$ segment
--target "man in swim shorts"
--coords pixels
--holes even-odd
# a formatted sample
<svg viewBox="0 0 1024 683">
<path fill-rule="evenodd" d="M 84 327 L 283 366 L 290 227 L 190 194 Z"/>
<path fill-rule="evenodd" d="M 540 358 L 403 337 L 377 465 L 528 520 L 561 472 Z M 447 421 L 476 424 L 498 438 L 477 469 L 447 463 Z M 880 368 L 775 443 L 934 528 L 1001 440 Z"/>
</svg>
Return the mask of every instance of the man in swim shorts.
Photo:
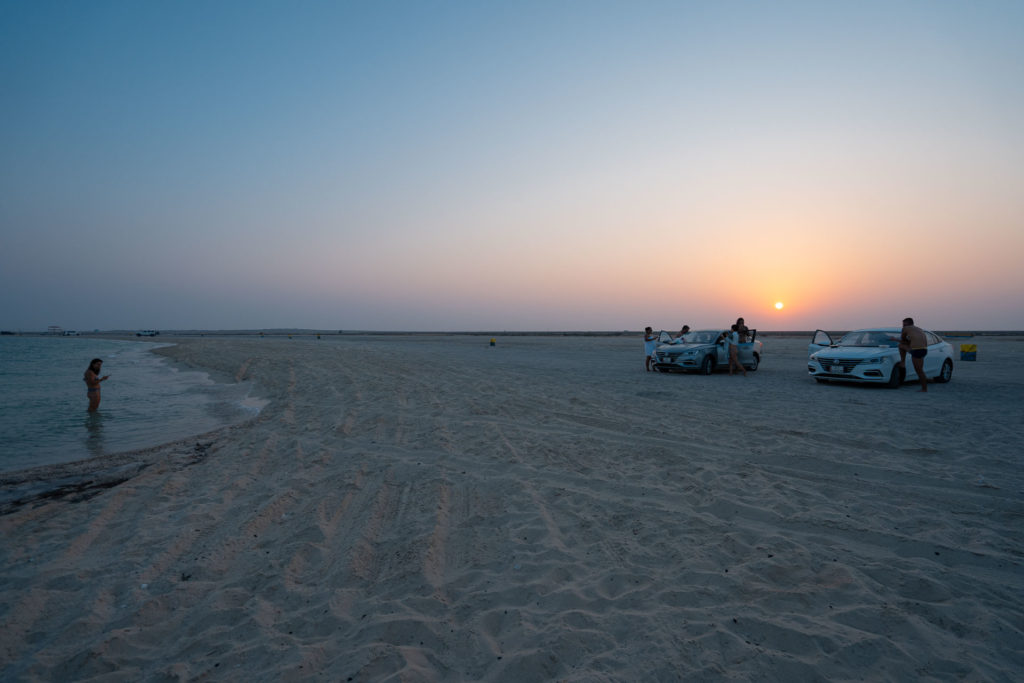
<svg viewBox="0 0 1024 683">
<path fill-rule="evenodd" d="M 900 358 L 900 366 L 905 369 L 906 356 L 909 350 L 913 365 L 921 385 L 921 392 L 927 392 L 928 381 L 924 369 L 924 359 L 927 354 L 927 338 L 923 330 L 915 325 L 912 318 L 908 317 L 903 320 L 903 327 L 901 331 L 901 339 L 899 344 Z"/>
</svg>

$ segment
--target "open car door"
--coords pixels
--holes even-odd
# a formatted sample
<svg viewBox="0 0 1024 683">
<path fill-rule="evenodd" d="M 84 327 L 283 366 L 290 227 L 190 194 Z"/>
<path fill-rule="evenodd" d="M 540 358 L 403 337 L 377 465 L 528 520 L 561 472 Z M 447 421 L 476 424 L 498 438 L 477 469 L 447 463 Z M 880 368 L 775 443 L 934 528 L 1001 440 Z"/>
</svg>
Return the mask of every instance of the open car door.
<svg viewBox="0 0 1024 683">
<path fill-rule="evenodd" d="M 926 331 L 926 338 L 928 345 L 928 353 L 925 358 L 924 366 L 927 377 L 931 378 L 939 375 L 945 356 L 942 351 L 943 340 L 936 334 Z"/>
<path fill-rule="evenodd" d="M 817 351 L 832 346 L 834 342 L 829 334 L 826 331 L 818 329 L 815 333 L 808 347 L 808 358 Z"/>
<path fill-rule="evenodd" d="M 743 342 L 738 345 L 738 357 L 740 362 L 746 367 L 754 367 L 754 342 L 756 339 L 757 329 L 748 330 L 747 337 L 747 341 Z"/>
</svg>

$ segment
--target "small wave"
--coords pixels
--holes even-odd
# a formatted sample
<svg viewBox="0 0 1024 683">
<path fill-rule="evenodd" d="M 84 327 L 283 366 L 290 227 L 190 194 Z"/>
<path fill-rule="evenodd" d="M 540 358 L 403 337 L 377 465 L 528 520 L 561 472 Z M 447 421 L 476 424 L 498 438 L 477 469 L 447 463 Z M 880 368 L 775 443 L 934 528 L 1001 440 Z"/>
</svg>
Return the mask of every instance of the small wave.
<svg viewBox="0 0 1024 683">
<path fill-rule="evenodd" d="M 256 416 L 270 403 L 269 399 L 258 398 L 254 397 L 247 397 L 238 404 L 240 408 L 252 417 Z"/>
</svg>

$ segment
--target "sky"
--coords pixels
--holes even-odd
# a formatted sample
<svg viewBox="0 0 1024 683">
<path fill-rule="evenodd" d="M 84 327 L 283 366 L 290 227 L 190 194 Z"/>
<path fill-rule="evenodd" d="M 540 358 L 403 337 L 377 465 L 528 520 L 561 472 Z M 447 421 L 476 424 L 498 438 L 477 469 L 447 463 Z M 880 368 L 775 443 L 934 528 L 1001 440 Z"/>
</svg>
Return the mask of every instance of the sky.
<svg viewBox="0 0 1024 683">
<path fill-rule="evenodd" d="M 0 0 L 0 330 L 91 329 L 607 330 L 723 327 L 742 315 L 750 327 L 766 330 L 846 329 L 897 324 L 908 314 L 927 329 L 1024 330 L 1024 2 L 1009 1 L 673 1 L 424 2 Z"/>
</svg>

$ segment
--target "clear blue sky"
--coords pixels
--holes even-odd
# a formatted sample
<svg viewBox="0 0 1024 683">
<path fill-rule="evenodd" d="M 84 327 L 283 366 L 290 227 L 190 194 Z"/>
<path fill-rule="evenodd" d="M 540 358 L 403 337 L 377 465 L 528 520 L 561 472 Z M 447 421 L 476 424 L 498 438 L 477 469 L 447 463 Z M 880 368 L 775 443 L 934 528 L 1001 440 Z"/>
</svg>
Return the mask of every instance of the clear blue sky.
<svg viewBox="0 0 1024 683">
<path fill-rule="evenodd" d="M 468 330 L 629 329 L 721 325 L 741 315 L 761 329 L 845 328 L 896 323 L 908 313 L 933 328 L 1021 329 L 1024 317 L 1024 2 L 373 2 L 2 2 L 0 18 L 0 329 L 265 328 Z"/>
</svg>

